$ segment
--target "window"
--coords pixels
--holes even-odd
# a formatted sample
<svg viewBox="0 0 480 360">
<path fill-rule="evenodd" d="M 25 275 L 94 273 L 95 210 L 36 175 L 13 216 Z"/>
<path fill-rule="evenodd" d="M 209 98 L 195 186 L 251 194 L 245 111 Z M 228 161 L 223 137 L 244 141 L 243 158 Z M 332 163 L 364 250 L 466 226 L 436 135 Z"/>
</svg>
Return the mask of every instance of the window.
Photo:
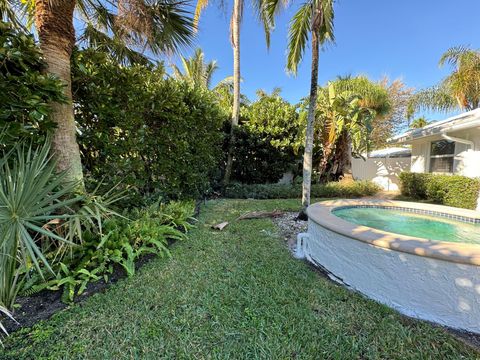
<svg viewBox="0 0 480 360">
<path fill-rule="evenodd" d="M 439 141 L 431 142 L 430 162 L 430 172 L 453 173 L 454 156 L 455 148 L 455 142 L 444 140 Z"/>
</svg>

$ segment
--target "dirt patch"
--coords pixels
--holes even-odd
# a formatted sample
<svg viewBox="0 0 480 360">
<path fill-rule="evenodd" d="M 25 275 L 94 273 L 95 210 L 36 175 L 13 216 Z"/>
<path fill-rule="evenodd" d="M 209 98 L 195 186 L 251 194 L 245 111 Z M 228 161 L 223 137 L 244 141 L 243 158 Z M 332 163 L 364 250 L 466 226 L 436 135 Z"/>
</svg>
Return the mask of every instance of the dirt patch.
<svg viewBox="0 0 480 360">
<path fill-rule="evenodd" d="M 298 212 L 288 212 L 279 217 L 273 218 L 273 221 L 279 228 L 283 237 L 291 250 L 295 249 L 298 234 L 307 231 L 308 223 L 305 221 L 297 220 Z"/>
</svg>

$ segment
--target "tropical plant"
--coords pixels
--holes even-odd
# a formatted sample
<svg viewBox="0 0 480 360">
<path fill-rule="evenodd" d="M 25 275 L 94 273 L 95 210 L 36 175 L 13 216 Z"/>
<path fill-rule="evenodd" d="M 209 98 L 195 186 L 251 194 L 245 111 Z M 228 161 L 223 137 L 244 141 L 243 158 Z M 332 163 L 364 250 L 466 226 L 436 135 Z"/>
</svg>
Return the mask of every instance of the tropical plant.
<svg viewBox="0 0 480 360">
<path fill-rule="evenodd" d="M 378 83 L 387 91 L 391 105 L 390 111 L 386 114 L 375 118 L 372 123 L 372 130 L 369 136 L 369 141 L 371 145 L 371 149 L 381 149 L 388 146 L 388 139 L 408 126 L 407 110 L 409 100 L 413 92 L 413 88 L 408 88 L 401 79 L 397 79 L 390 81 L 386 76 Z"/>
<path fill-rule="evenodd" d="M 244 0 L 233 0 L 233 7 L 232 16 L 230 20 L 230 38 L 233 51 L 233 103 L 231 115 L 231 125 L 230 140 L 228 148 L 226 168 L 224 178 L 224 183 L 227 184 L 231 177 L 233 161 L 233 154 L 235 138 L 235 129 L 239 123 L 241 98 L 240 87 L 241 80 L 240 69 L 240 27 L 243 15 L 244 4 Z M 269 2 L 263 0 L 253 1 L 254 10 L 264 27 L 267 46 L 268 48 L 270 44 L 270 30 L 273 24 L 271 22 L 268 8 Z M 198 28 L 199 19 L 202 12 L 209 2 L 208 0 L 197 0 L 194 18 L 194 26 Z"/>
<path fill-rule="evenodd" d="M 56 76 L 64 83 L 64 96 L 70 101 L 61 103 L 53 102 L 51 118 L 56 125 L 52 141 L 52 152 L 56 160 L 58 171 L 65 171 L 64 181 L 75 182 L 79 188 L 83 189 L 83 175 L 79 147 L 77 142 L 71 90 L 71 69 L 70 60 L 75 43 L 74 11 L 78 12 L 81 18 L 92 24 L 96 34 L 95 43 L 107 39 L 112 39 L 117 43 L 129 44 L 128 48 L 149 49 L 155 56 L 166 52 L 174 52 L 191 43 L 193 36 L 192 21 L 182 2 L 167 0 L 118 0 L 114 1 L 104 0 L 2 0 L 0 8 L 0 17 L 6 18 L 14 24 L 20 25 L 24 21 L 28 26 L 34 22 L 40 42 L 40 46 L 44 55 L 48 73 Z"/>
<path fill-rule="evenodd" d="M 360 155 L 370 150 L 369 136 L 372 130 L 372 125 L 376 119 L 385 117 L 390 113 L 392 103 L 388 92 L 382 84 L 374 83 L 364 76 L 339 78 L 329 83 L 327 87 L 320 89 L 317 104 L 318 130 L 321 141 L 322 153 L 319 170 L 320 176 L 325 180 L 330 180 L 329 175 L 336 179 L 341 175 L 350 174 L 350 153 Z M 326 169 L 330 162 L 329 174 L 325 174 Z"/>
<path fill-rule="evenodd" d="M 425 117 L 418 117 L 411 122 L 409 127 L 412 129 L 418 129 L 422 128 L 426 126 L 430 123 Z"/>
<path fill-rule="evenodd" d="M 204 54 L 202 50 L 197 48 L 191 58 L 186 58 L 181 56 L 183 71 L 174 64 L 172 66 L 174 77 L 178 80 L 183 80 L 191 83 L 195 86 L 202 86 L 206 88 L 210 88 L 213 74 L 218 70 L 218 66 L 215 60 L 206 63 L 204 59 Z M 229 77 L 225 80 L 231 79 Z"/>
<path fill-rule="evenodd" d="M 42 275 L 45 269 L 54 273 L 45 255 L 47 249 L 51 243 L 60 242 L 66 242 L 67 240 L 48 228 L 48 224 L 60 220 L 66 221 L 73 216 L 68 214 L 63 210 L 78 202 L 82 198 L 71 196 L 76 184 L 63 185 L 66 173 L 57 174 L 55 168 L 55 162 L 50 160 L 48 144 L 35 150 L 25 145 L 21 144 L 6 154 L 0 159 L 0 303 L 8 309 L 12 309 L 18 290 L 18 284 L 21 274 L 27 272 L 33 267 Z"/>
<path fill-rule="evenodd" d="M 9 318 L 13 321 L 15 321 L 15 320 L 9 311 L 4 306 L 0 305 L 0 317 L 2 314 Z M 4 334 L 8 336 L 8 334 L 7 330 L 3 324 L 2 325 L 1 317 L 0 319 L 0 331 L 4 333 Z M 1 334 L 0 337 L 0 345 L 4 346 L 3 345 L 3 343 L 1 340 Z"/>
<path fill-rule="evenodd" d="M 472 110 L 480 107 L 480 51 L 461 46 L 448 49 L 440 58 L 439 65 L 441 67 L 447 64 L 451 66 L 453 71 L 437 85 L 420 91 L 414 94 L 409 104 L 408 113 L 409 117 L 413 116 L 415 111 L 423 109 L 448 112 L 456 109 L 465 110 Z"/>
<path fill-rule="evenodd" d="M 49 103 L 56 101 L 60 103 L 64 99 L 62 95 L 63 91 L 61 82 L 49 75 L 44 75 L 45 64 L 42 58 L 40 50 L 35 43 L 33 35 L 28 35 L 20 30 L 12 28 L 11 24 L 0 22 L 0 129 L 3 129 L 3 136 L 0 147 L 11 147 L 23 137 L 40 144 L 45 142 L 45 135 L 55 127 L 49 117 L 50 109 Z"/>
<path fill-rule="evenodd" d="M 317 101 L 319 51 L 320 47 L 329 42 L 334 42 L 333 26 L 334 16 L 334 0 L 308 0 L 299 7 L 290 22 L 288 47 L 287 54 L 287 70 L 293 74 L 297 73 L 298 66 L 302 59 L 308 42 L 310 37 L 312 54 L 311 67 L 311 75 L 309 99 L 308 111 L 306 119 L 306 129 L 303 168 L 302 215 L 310 202 L 310 192 L 313 167 L 313 154 L 314 134 L 315 112 Z M 264 4 L 267 22 L 272 28 L 274 24 L 274 19 L 282 2 L 278 0 L 272 0 Z"/>
</svg>

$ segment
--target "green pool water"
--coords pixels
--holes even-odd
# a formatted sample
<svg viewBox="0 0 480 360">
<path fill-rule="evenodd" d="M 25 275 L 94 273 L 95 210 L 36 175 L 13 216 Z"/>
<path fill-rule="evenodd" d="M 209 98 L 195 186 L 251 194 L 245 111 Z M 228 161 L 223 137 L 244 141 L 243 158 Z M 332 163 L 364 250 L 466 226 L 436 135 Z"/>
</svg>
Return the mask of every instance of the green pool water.
<svg viewBox="0 0 480 360">
<path fill-rule="evenodd" d="M 363 208 L 357 207 L 334 209 L 333 214 L 352 223 L 370 227 L 389 232 L 434 240 L 453 242 L 459 243 L 459 242 L 476 244 L 480 244 L 480 224 L 471 224 L 449 219 L 444 217 L 410 213 L 405 211 L 372 207 Z"/>
</svg>

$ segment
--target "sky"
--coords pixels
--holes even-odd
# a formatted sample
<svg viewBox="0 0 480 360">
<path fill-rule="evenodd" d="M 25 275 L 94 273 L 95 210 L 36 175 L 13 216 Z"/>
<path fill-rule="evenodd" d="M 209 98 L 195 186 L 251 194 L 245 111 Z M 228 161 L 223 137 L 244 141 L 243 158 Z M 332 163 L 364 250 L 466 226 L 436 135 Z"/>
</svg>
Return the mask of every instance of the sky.
<svg viewBox="0 0 480 360">
<path fill-rule="evenodd" d="M 479 24 L 480 0 L 337 0 L 335 7 L 335 44 L 327 45 L 320 54 L 319 83 L 323 84 L 340 75 L 366 75 L 373 80 L 378 80 L 387 75 L 391 80 L 400 78 L 410 87 L 418 89 L 437 84 L 450 71 L 448 67 L 440 69 L 437 64 L 441 54 L 451 46 L 466 45 L 480 49 L 480 28 Z M 263 29 L 255 17 L 250 1 L 246 0 L 246 4 L 241 31 L 241 61 L 242 91 L 250 100 L 254 100 L 257 88 L 270 91 L 275 87 L 280 87 L 284 98 L 294 104 L 308 94 L 310 78 L 310 48 L 306 52 L 296 77 L 286 74 L 285 67 L 288 29 L 289 21 L 301 2 L 291 1 L 291 6 L 278 17 L 276 28 L 272 35 L 271 46 L 267 51 Z M 233 60 L 229 37 L 229 27 L 230 9 L 220 9 L 217 2 L 213 1 L 201 16 L 197 45 L 203 49 L 207 60 L 216 60 L 220 68 L 215 75 L 212 84 L 232 74 Z M 432 120 L 442 119 L 446 115 L 435 113 L 419 113 Z"/>
</svg>

